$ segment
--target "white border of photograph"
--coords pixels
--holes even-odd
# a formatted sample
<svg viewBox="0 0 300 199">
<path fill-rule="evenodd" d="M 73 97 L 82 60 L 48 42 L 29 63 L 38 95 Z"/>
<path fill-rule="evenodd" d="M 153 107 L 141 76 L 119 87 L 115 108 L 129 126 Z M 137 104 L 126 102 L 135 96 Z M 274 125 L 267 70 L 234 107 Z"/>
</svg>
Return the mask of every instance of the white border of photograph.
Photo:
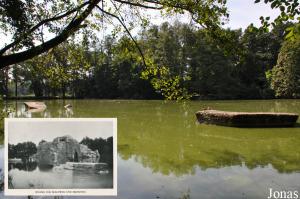
<svg viewBox="0 0 300 199">
<path fill-rule="evenodd" d="M 5 153 L 4 162 L 5 180 L 4 195 L 7 196 L 66 196 L 117 196 L 117 118 L 5 118 L 5 150 L 4 148 Z M 113 189 L 8 189 L 8 138 L 9 134 L 8 123 L 11 122 L 19 122 L 17 121 L 28 122 L 43 122 L 47 121 L 51 122 L 56 121 L 75 121 L 79 122 L 90 121 L 109 121 L 113 122 Z"/>
</svg>

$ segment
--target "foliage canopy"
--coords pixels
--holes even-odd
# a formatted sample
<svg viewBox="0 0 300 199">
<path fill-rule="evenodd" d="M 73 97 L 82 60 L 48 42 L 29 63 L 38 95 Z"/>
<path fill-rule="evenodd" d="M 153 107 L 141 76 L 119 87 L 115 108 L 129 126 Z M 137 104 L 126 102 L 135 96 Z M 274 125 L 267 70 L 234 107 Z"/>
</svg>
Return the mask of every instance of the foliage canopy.
<svg viewBox="0 0 300 199">
<path fill-rule="evenodd" d="M 265 17 L 260 17 L 261 22 L 263 26 L 262 28 L 268 31 L 271 25 L 274 27 L 277 25 L 293 20 L 295 23 L 286 29 L 287 33 L 286 38 L 291 40 L 300 39 L 300 2 L 297 0 L 264 0 L 264 3 L 269 4 L 272 9 L 278 9 L 280 10 L 280 14 L 275 18 L 273 22 L 270 21 L 270 17 L 269 16 Z M 255 3 L 259 3 L 263 0 L 255 0 Z"/>
<path fill-rule="evenodd" d="M 146 20 L 145 10 L 159 10 L 163 13 L 172 14 L 177 13 L 181 14 L 188 13 L 196 22 L 212 31 L 218 30 L 223 22 L 224 18 L 228 17 L 226 5 L 226 0 L 213 0 L 205 1 L 183 0 L 138 0 L 134 1 L 124 0 L 112 0 L 108 1 L 102 0 L 89 0 L 85 1 L 79 0 L 75 1 L 67 0 L 46 0 L 36 1 L 30 0 L 26 1 L 18 0 L 0 0 L 0 25 L 2 33 L 7 32 L 13 36 L 11 43 L 5 45 L 0 51 L 0 68 L 13 64 L 24 61 L 45 52 L 63 42 L 82 27 L 95 28 L 104 28 L 102 23 L 106 22 L 115 23 L 114 19 L 129 33 L 128 24 L 137 19 L 138 23 L 144 24 Z M 52 34 L 51 39 L 47 39 L 46 34 Z"/>
<path fill-rule="evenodd" d="M 300 40 L 295 41 L 286 41 L 283 45 L 279 54 L 277 64 L 272 71 L 272 80 L 271 85 L 274 90 L 277 97 L 286 98 L 300 98 Z"/>
</svg>

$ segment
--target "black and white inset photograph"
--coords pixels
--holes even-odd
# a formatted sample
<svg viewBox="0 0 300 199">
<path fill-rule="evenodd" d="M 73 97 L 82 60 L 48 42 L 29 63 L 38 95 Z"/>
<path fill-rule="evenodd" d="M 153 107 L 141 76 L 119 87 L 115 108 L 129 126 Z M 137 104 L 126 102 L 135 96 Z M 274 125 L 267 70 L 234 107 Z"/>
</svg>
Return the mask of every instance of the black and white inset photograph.
<svg viewBox="0 0 300 199">
<path fill-rule="evenodd" d="M 116 119 L 58 119 L 6 119 L 5 124 L 5 150 L 6 154 L 5 161 L 5 172 L 5 195 L 98 195 L 116 195 L 117 176 L 116 175 Z"/>
</svg>

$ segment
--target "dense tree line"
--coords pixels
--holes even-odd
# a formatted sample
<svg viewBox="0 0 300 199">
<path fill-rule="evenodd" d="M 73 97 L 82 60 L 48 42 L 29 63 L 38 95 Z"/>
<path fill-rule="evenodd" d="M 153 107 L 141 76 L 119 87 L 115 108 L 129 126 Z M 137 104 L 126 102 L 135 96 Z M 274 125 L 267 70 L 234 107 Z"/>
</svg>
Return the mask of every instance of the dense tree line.
<svg viewBox="0 0 300 199">
<path fill-rule="evenodd" d="M 37 97 L 46 96 L 54 96 L 84 98 L 104 98 L 155 99 L 164 98 L 177 99 L 180 95 L 185 95 L 200 99 L 241 99 L 287 97 L 299 97 L 299 90 L 293 90 L 294 94 L 286 95 L 278 93 L 274 82 L 279 78 L 276 65 L 279 52 L 284 41 L 285 31 L 290 24 L 281 24 L 276 26 L 269 32 L 262 32 L 251 24 L 245 31 L 225 29 L 223 34 L 231 41 L 232 51 L 226 51 L 203 29 L 198 29 L 191 25 L 175 22 L 174 24 L 164 23 L 160 26 L 151 26 L 142 30 L 137 37 L 138 44 L 144 54 L 144 64 L 134 42 L 128 37 L 124 36 L 118 39 L 113 36 L 107 36 L 103 42 L 98 41 L 97 38 L 89 38 L 89 34 L 83 34 L 81 42 L 73 43 L 74 38 L 45 54 L 23 63 L 21 68 L 16 66 L 11 68 L 14 85 L 11 89 L 15 91 L 24 90 L 25 84 Z M 292 50 L 296 55 L 299 50 L 299 46 L 283 47 L 281 54 L 288 50 Z M 298 67 L 299 63 L 295 62 L 298 56 L 291 56 L 293 67 Z M 278 60 L 281 67 L 285 67 L 285 61 Z M 299 76 L 295 75 L 294 81 L 298 82 Z M 4 87 L 1 92 L 6 92 Z M 6 72 L 2 69 L 2 75 Z"/>
<path fill-rule="evenodd" d="M 37 153 L 37 145 L 32 142 L 22 142 L 24 143 L 19 143 L 15 145 L 13 144 L 9 144 L 8 147 L 8 155 L 10 159 L 17 158 L 22 159 L 23 162 L 27 162 L 31 156 Z"/>
</svg>

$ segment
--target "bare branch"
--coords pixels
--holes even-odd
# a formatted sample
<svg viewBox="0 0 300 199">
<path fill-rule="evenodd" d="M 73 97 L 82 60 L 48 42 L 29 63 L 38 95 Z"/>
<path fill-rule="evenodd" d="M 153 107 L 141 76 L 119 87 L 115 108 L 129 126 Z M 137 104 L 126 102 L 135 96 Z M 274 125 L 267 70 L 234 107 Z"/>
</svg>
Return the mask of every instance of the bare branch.
<svg viewBox="0 0 300 199">
<path fill-rule="evenodd" d="M 106 14 L 115 18 L 119 21 L 126 31 L 132 40 L 135 44 L 139 52 L 142 57 L 144 66 L 147 67 L 146 60 L 145 62 L 145 57 L 140 47 L 137 42 L 132 35 L 127 27 L 124 23 L 120 18 L 120 17 L 117 16 L 109 12 L 108 12 L 101 8 L 97 5 L 96 7 L 101 11 Z"/>
<path fill-rule="evenodd" d="M 118 0 L 114 0 L 114 1 L 124 4 L 132 5 L 133 6 L 140 7 L 148 9 L 154 9 L 159 10 L 163 9 L 162 5 L 161 7 L 150 6 L 139 3 L 129 2 L 131 1 Z M 150 1 L 149 3 L 151 3 Z"/>
<path fill-rule="evenodd" d="M 166 6 L 179 9 L 185 10 L 191 13 L 192 15 L 193 13 L 190 8 L 177 2 L 173 3 L 175 2 L 169 2 L 167 1 L 163 3 L 159 2 L 161 1 L 155 0 L 142 0 L 145 2 L 154 4 L 161 5 L 162 7 L 162 8 Z M 197 1 L 196 4 L 197 2 L 197 4 L 201 2 Z"/>
</svg>

